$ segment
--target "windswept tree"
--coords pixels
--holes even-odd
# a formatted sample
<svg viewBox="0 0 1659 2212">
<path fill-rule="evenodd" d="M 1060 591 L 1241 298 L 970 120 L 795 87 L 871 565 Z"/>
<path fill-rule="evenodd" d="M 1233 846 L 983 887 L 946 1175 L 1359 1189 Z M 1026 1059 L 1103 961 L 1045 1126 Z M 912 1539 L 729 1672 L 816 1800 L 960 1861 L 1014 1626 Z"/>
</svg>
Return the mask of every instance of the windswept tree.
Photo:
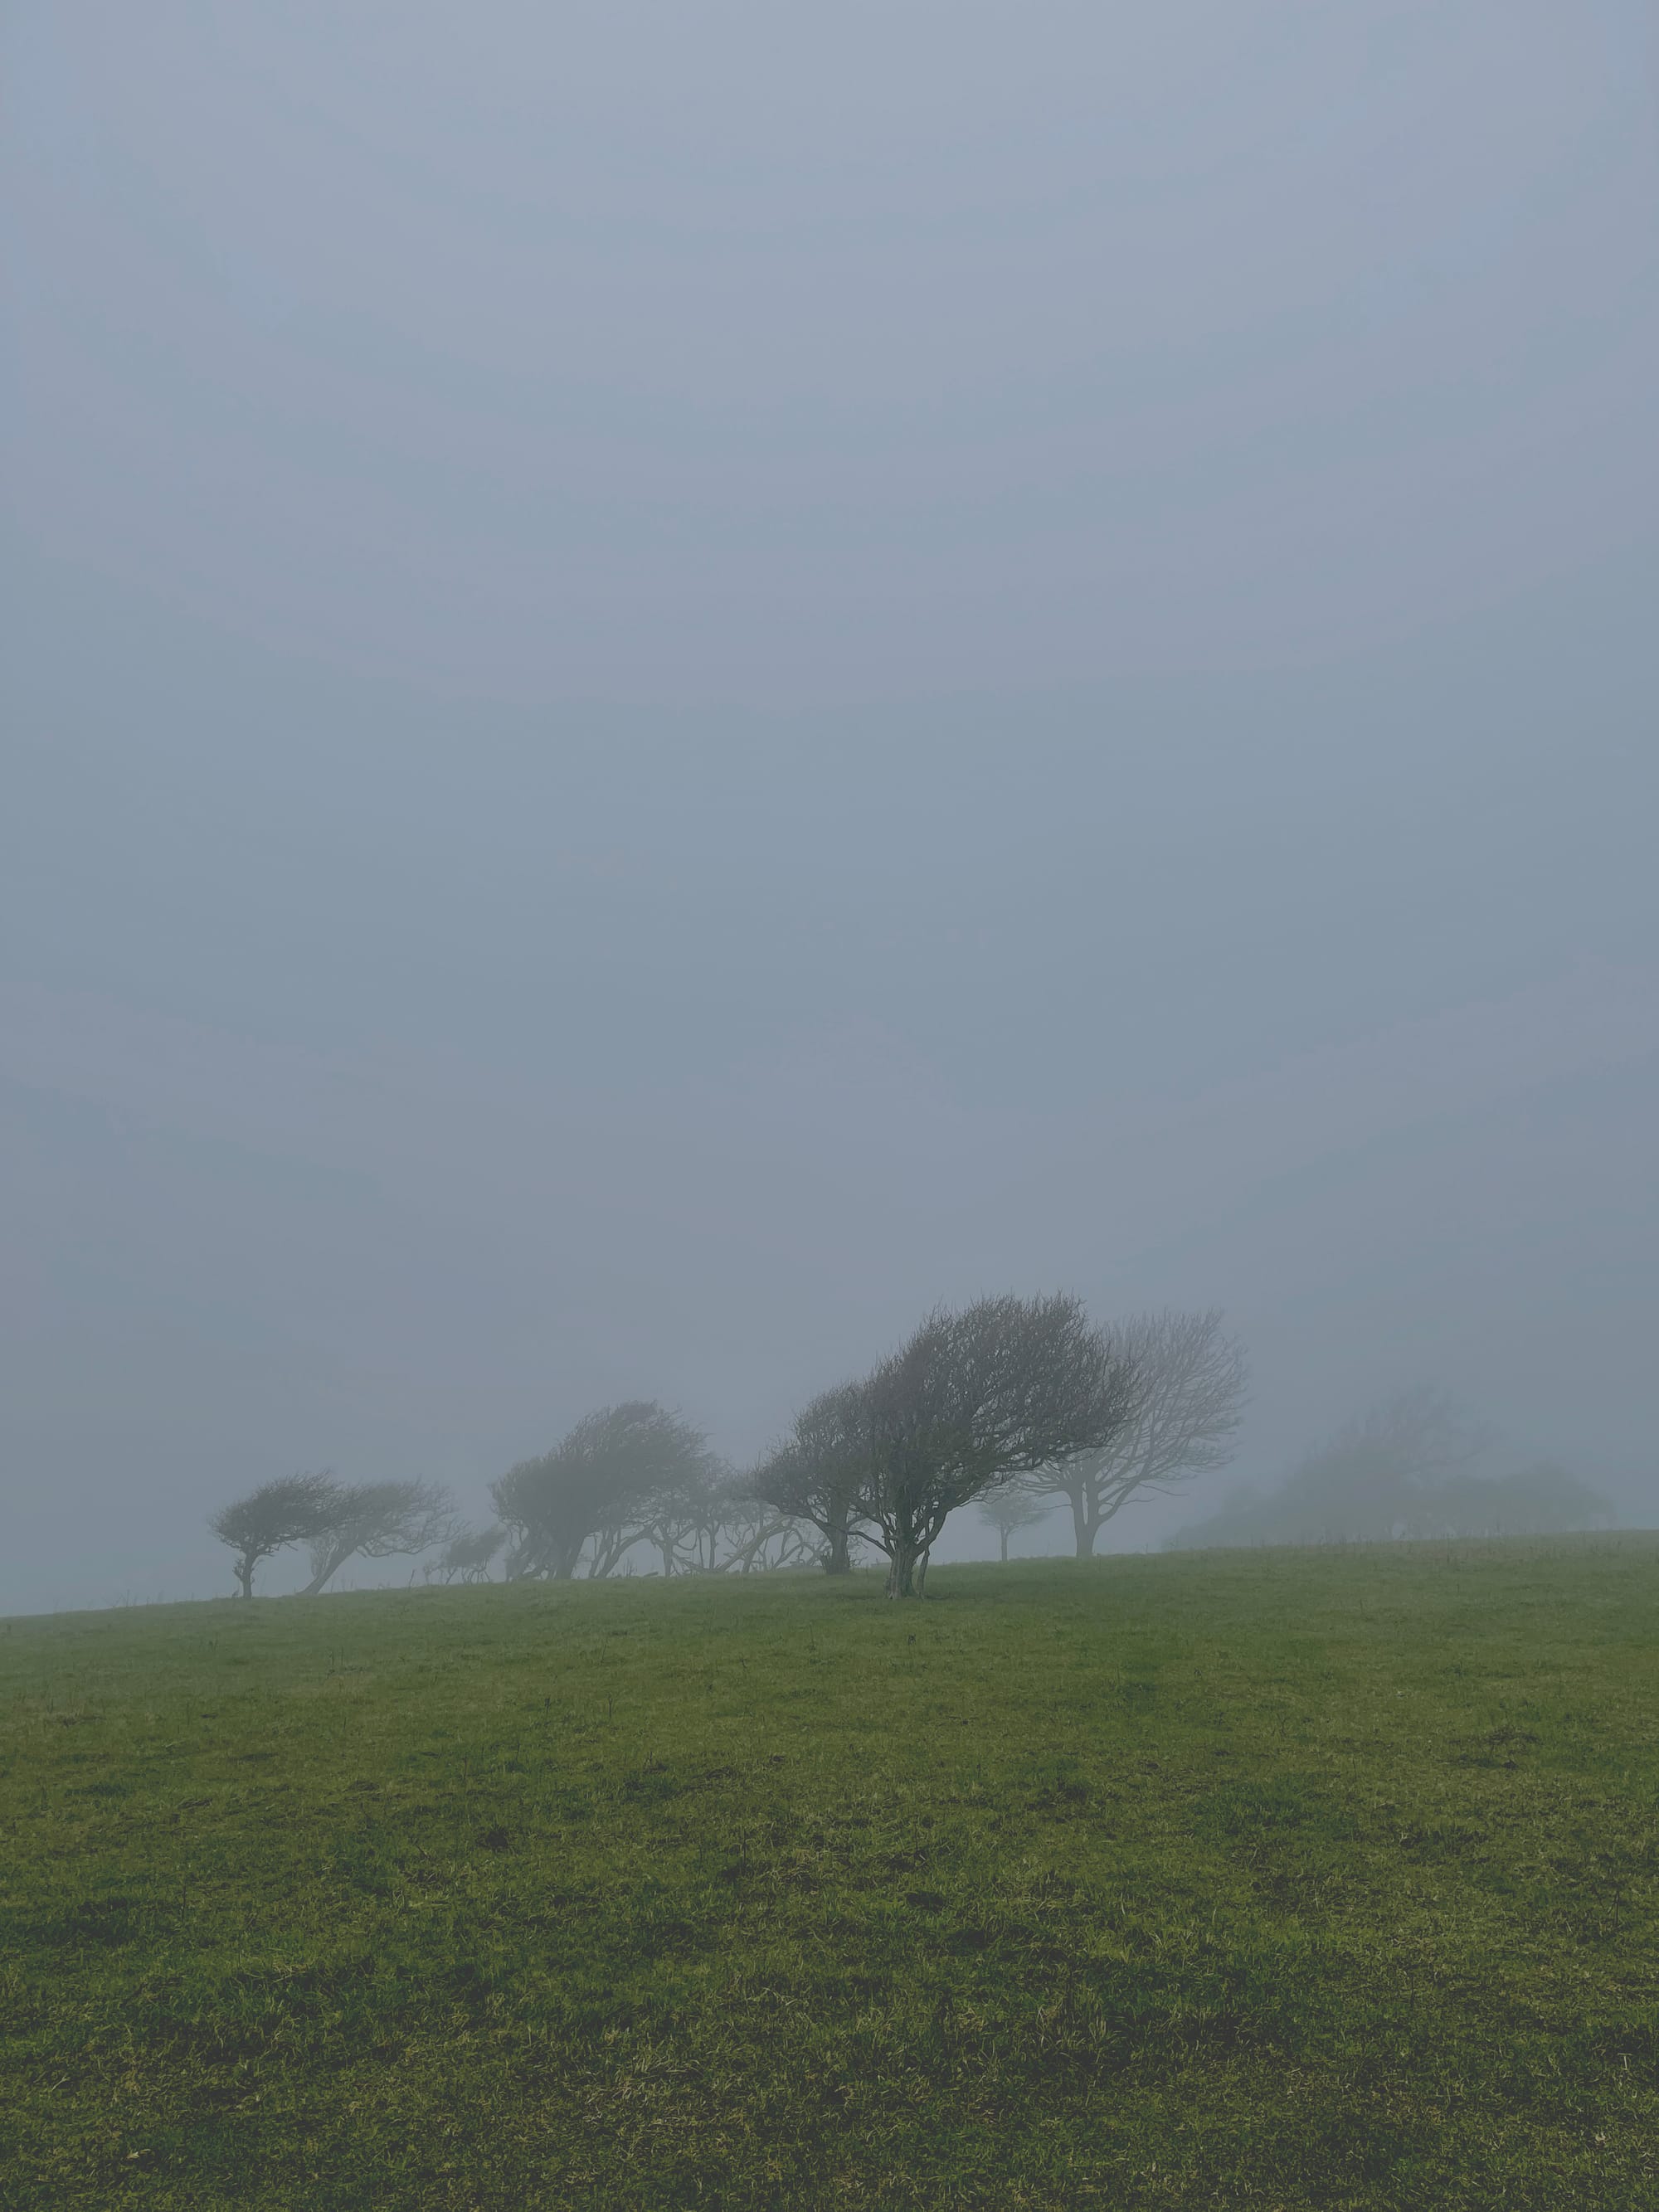
<svg viewBox="0 0 1659 2212">
<path fill-rule="evenodd" d="M 349 1559 L 357 1556 L 376 1559 L 420 1554 L 442 1541 L 454 1531 L 454 1515 L 450 1498 L 443 1487 L 416 1480 L 395 1480 L 343 1486 L 337 1492 L 333 1519 L 308 1543 L 313 1574 L 302 1594 L 317 1595 Z"/>
<path fill-rule="evenodd" d="M 1010 1539 L 1020 1531 L 1046 1521 L 1050 1512 L 1050 1500 L 1017 1487 L 996 1491 L 980 1503 L 979 1516 L 999 1537 L 1000 1563 L 1008 1564 Z"/>
<path fill-rule="evenodd" d="M 610 1575 L 633 1546 L 649 1538 L 664 1495 L 706 1478 L 713 1463 L 702 1433 L 653 1401 L 630 1401 L 589 1414 L 545 1455 L 518 1464 L 492 1486 L 492 1499 L 511 1540 L 508 1576 L 570 1579 L 584 1563 L 589 1577 Z"/>
<path fill-rule="evenodd" d="M 332 1526 L 343 1493 L 330 1472 L 275 1479 L 210 1518 L 212 1532 L 234 1553 L 234 1571 L 241 1596 L 252 1598 L 254 1571 L 262 1560 L 294 1545 L 320 1540 Z"/>
<path fill-rule="evenodd" d="M 788 1519 L 810 1524 L 822 1537 L 821 1565 L 830 1574 L 850 1572 L 854 1547 L 868 1515 L 864 1501 L 872 1468 L 872 1441 L 865 1385 L 848 1384 L 822 1394 L 801 1410 L 787 1437 L 773 1449 L 750 1476 L 750 1486 L 757 1500 Z"/>
<path fill-rule="evenodd" d="M 927 1558 L 950 1514 L 1043 1467 L 1106 1445 L 1133 1411 L 1132 1376 L 1073 1297 L 983 1299 L 959 1311 L 937 1309 L 900 1349 L 863 1381 L 813 1401 L 785 1443 L 757 1473 L 759 1494 L 824 1529 L 833 1510 L 842 1527 L 862 1532 L 889 1558 L 889 1596 L 903 1600 L 921 1595 Z"/>
<path fill-rule="evenodd" d="M 869 1444 L 868 1472 L 860 1503 L 875 1541 L 890 1560 L 889 1595 L 901 1599 L 920 1595 L 917 1577 L 950 1513 L 1048 1465 L 1104 1449 L 1133 1415 L 1135 1399 L 1133 1370 L 1072 1296 L 1027 1298 L 1008 1296 L 983 1299 L 957 1312 L 939 1309 L 861 1386 Z"/>
<path fill-rule="evenodd" d="M 1077 1557 L 1091 1557 L 1101 1528 L 1133 1498 L 1166 1493 L 1199 1474 L 1223 1467 L 1233 1455 L 1248 1394 L 1248 1366 L 1243 1346 L 1223 1331 L 1223 1314 L 1212 1310 L 1189 1313 L 1167 1310 L 1137 1316 L 1110 1328 L 1107 1337 L 1117 1359 L 1133 1377 L 1130 1413 L 1110 1438 L 1040 1471 L 1028 1483 L 1034 1497 L 1065 1498 L 1071 1508 Z"/>
</svg>

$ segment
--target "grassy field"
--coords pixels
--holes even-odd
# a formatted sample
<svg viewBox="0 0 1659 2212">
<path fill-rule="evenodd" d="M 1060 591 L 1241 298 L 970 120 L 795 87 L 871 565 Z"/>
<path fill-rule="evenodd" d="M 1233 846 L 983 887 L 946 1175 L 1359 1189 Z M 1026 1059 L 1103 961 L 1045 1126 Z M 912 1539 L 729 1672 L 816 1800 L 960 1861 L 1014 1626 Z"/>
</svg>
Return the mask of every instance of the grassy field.
<svg viewBox="0 0 1659 2212">
<path fill-rule="evenodd" d="M 0 1992 L 5 2034 L 0 2199 L 9 2207 L 1654 2207 L 1659 2193 L 1659 1539 L 1199 1556 L 938 1570 L 925 1604 L 888 1606 L 874 1577 L 417 1591 L 65 1615 L 0 1626 Z"/>
</svg>

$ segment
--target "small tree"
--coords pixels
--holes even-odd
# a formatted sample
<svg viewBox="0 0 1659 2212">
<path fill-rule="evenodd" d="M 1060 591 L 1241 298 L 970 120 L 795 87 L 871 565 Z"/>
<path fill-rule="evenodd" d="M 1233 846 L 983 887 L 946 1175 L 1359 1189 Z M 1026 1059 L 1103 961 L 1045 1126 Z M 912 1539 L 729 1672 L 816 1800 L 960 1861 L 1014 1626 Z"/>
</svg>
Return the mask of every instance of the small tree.
<svg viewBox="0 0 1659 2212">
<path fill-rule="evenodd" d="M 1017 1487 L 994 1492 L 979 1504 L 979 1517 L 998 1534 L 1001 1564 L 1008 1564 L 1011 1536 L 1048 1518 L 1050 1508 L 1048 1500 Z"/>
<path fill-rule="evenodd" d="M 889 1557 L 888 1595 L 899 1600 L 919 1596 L 930 1551 L 951 1513 L 1046 1465 L 1105 1446 L 1133 1410 L 1130 1372 L 1088 1320 L 1080 1302 L 1066 1295 L 1026 1300 L 1012 1296 L 983 1299 L 959 1311 L 939 1309 L 864 1382 L 816 1404 L 821 1458 L 800 1450 L 800 1432 L 782 1451 L 801 1474 L 793 1492 L 805 1511 L 816 1474 L 823 1487 L 840 1489 L 856 1476 L 849 1516 Z"/>
<path fill-rule="evenodd" d="M 1164 1311 L 1137 1316 L 1107 1332 L 1118 1360 L 1134 1377 L 1131 1414 L 1109 1440 L 1039 1472 L 1028 1485 L 1034 1497 L 1065 1498 L 1071 1507 L 1077 1557 L 1091 1557 L 1100 1529 L 1138 1494 L 1163 1494 L 1199 1473 L 1224 1466 L 1232 1456 L 1247 1396 L 1248 1367 L 1242 1345 L 1223 1333 L 1220 1311 Z"/>
<path fill-rule="evenodd" d="M 338 1511 L 342 1492 L 330 1472 L 276 1479 L 259 1486 L 253 1492 L 210 1518 L 212 1532 L 235 1553 L 234 1565 L 241 1596 L 251 1599 L 255 1570 L 262 1560 L 295 1544 L 313 1542 L 325 1535 Z"/>
<path fill-rule="evenodd" d="M 871 1470 L 871 1442 L 864 1386 L 852 1383 L 819 1395 L 797 1417 L 791 1433 L 753 1471 L 749 1484 L 757 1499 L 792 1521 L 806 1522 L 822 1536 L 821 1565 L 831 1575 L 851 1571 L 854 1546 L 868 1516 L 863 1498 Z"/>
<path fill-rule="evenodd" d="M 335 1516 L 327 1528 L 309 1542 L 313 1574 L 302 1594 L 317 1595 L 351 1557 L 382 1558 L 420 1553 L 441 1541 L 454 1530 L 454 1516 L 448 1494 L 442 1487 L 418 1481 L 389 1481 L 347 1486 L 338 1490 Z"/>
<path fill-rule="evenodd" d="M 426 1579 L 472 1583 L 488 1580 L 489 1566 L 507 1540 L 507 1530 L 497 1525 L 479 1532 L 461 1528 L 451 1536 L 438 1556 L 425 1570 Z"/>
<path fill-rule="evenodd" d="M 631 1401 L 589 1414 L 544 1456 L 518 1464 L 491 1487 L 496 1511 L 511 1534 L 508 1575 L 569 1579 L 584 1559 L 592 1578 L 611 1574 L 632 1547 L 650 1536 L 663 1496 L 705 1478 L 712 1465 L 703 1435 L 653 1401 Z"/>
</svg>

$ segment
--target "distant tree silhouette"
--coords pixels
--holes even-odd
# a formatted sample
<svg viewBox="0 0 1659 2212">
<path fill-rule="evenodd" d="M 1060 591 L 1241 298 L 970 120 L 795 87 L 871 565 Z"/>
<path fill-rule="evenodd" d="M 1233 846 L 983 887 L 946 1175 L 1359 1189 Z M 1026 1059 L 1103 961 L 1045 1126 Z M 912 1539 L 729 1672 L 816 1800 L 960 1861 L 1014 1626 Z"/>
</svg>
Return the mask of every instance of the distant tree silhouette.
<svg viewBox="0 0 1659 2212">
<path fill-rule="evenodd" d="M 611 1574 L 634 1545 L 649 1539 L 665 1497 L 708 1478 L 714 1464 L 702 1433 L 653 1401 L 636 1401 L 596 1411 L 580 1421 L 543 1457 L 520 1462 L 492 1486 L 492 1501 L 512 1540 L 507 1563 L 508 1576 L 569 1579 L 584 1564 L 590 1577 Z"/>
<path fill-rule="evenodd" d="M 1568 1532 L 1600 1526 L 1613 1518 L 1608 1503 L 1578 1477 L 1553 1462 L 1536 1462 L 1510 1473 L 1480 1474 L 1475 1465 L 1497 1443 L 1492 1432 L 1469 1419 L 1441 1389 L 1425 1387 L 1395 1393 L 1340 1429 L 1304 1458 L 1276 1491 L 1241 1490 L 1215 1512 L 1169 1540 L 1173 1549 L 1245 1544 L 1312 1544 Z"/>
<path fill-rule="evenodd" d="M 979 1516 L 999 1535 L 1000 1563 L 1008 1564 L 1010 1538 L 1021 1530 L 1048 1519 L 1051 1506 L 1048 1499 L 1015 1487 L 994 1492 L 979 1504 Z"/>
<path fill-rule="evenodd" d="M 889 1595 L 902 1600 L 921 1595 L 931 1549 L 950 1514 L 1036 1470 L 1107 1444 L 1133 1412 L 1130 1369 L 1090 1322 L 1079 1300 L 1064 1295 L 1026 1299 L 1011 1296 L 983 1299 L 959 1310 L 936 1309 L 902 1346 L 864 1380 L 814 1400 L 755 1475 L 757 1493 L 830 1534 L 836 1528 L 863 1534 L 889 1558 Z"/>
<path fill-rule="evenodd" d="M 452 1534 L 437 1557 L 425 1571 L 428 1581 L 477 1583 L 488 1578 L 489 1566 L 507 1540 L 507 1531 L 498 1524 L 479 1532 L 461 1528 Z"/>
<path fill-rule="evenodd" d="M 210 1518 L 210 1529 L 234 1554 L 234 1571 L 241 1596 L 251 1599 L 255 1570 L 264 1559 L 295 1544 L 313 1542 L 326 1534 L 339 1508 L 342 1493 L 331 1472 L 274 1479 Z"/>
<path fill-rule="evenodd" d="M 1108 1342 L 1133 1379 L 1131 1413 L 1107 1441 L 1034 1474 L 1026 1486 L 1036 1498 L 1065 1498 L 1071 1508 L 1077 1557 L 1091 1557 L 1101 1528 L 1139 1494 L 1164 1494 L 1200 1473 L 1224 1466 L 1232 1455 L 1247 1395 L 1248 1367 L 1241 1345 L 1224 1334 L 1219 1310 L 1194 1312 L 1163 1311 L 1136 1316 L 1108 1328 Z"/>
<path fill-rule="evenodd" d="M 715 1563 L 718 1571 L 746 1574 L 788 1569 L 809 1569 L 821 1563 L 813 1526 L 802 1517 L 792 1516 L 759 1498 L 750 1482 L 736 1477 L 721 1486 L 717 1500 L 720 1547 Z"/>
<path fill-rule="evenodd" d="M 811 1526 L 823 1538 L 819 1563 L 829 1574 L 850 1572 L 854 1547 L 870 1516 L 864 1498 L 871 1468 L 871 1443 L 862 1385 L 850 1384 L 821 1394 L 800 1411 L 788 1436 L 764 1458 L 749 1479 L 755 1498 L 781 1515 Z"/>
<path fill-rule="evenodd" d="M 705 1473 L 667 1487 L 659 1498 L 648 1534 L 665 1576 L 690 1573 L 750 1572 L 811 1565 L 811 1530 L 804 1523 L 758 1498 L 750 1481 L 713 1462 Z"/>
<path fill-rule="evenodd" d="M 308 1541 L 313 1574 L 302 1594 L 317 1595 L 352 1557 L 375 1558 L 417 1554 L 444 1540 L 454 1529 L 454 1516 L 449 1495 L 441 1486 L 408 1480 L 340 1487 L 330 1525 Z"/>
</svg>

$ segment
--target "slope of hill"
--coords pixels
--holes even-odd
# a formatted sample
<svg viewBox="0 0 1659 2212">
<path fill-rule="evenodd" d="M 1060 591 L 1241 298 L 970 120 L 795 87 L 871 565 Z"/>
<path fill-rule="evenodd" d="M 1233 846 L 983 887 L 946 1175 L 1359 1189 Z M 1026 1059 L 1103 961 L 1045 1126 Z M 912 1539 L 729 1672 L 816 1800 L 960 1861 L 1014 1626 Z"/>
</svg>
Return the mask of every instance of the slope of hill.
<svg viewBox="0 0 1659 2212">
<path fill-rule="evenodd" d="M 0 1629 L 0 1832 L 3 1832 L 4 2203 L 63 2207 L 996 2206 L 1620 2207 L 1659 2201 L 1659 1852 L 1656 1844 L 1659 1539 L 1620 1534 L 1566 1543 L 1145 1558 L 942 1571 L 926 1604 L 889 1607 L 872 1577 L 384 1593 L 51 1617 Z"/>
</svg>

